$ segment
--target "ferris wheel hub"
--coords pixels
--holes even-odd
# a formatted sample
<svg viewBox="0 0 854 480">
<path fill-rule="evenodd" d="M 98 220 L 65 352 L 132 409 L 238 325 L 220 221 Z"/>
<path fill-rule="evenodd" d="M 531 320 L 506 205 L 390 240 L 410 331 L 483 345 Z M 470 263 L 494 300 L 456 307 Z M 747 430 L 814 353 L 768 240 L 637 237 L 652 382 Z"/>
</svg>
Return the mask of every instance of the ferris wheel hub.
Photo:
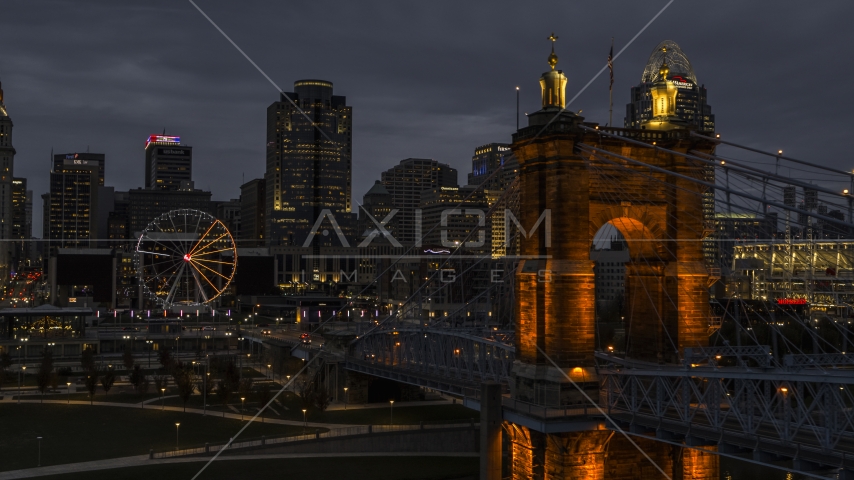
<svg viewBox="0 0 854 480">
<path fill-rule="evenodd" d="M 191 259 L 191 258 L 190 254 L 185 254 L 183 257 L 183 258 L 185 262 L 189 262 Z"/>
</svg>

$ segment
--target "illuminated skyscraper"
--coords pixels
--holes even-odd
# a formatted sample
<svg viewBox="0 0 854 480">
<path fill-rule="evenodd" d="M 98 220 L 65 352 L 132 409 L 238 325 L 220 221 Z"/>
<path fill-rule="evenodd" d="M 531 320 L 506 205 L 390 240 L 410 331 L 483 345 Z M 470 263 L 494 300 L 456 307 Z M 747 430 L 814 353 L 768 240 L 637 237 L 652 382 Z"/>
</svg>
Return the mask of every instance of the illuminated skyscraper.
<svg viewBox="0 0 854 480">
<path fill-rule="evenodd" d="M 294 83 L 294 92 L 285 94 L 267 108 L 267 161 L 265 174 L 267 238 L 270 245 L 302 245 L 325 210 L 329 211 L 344 229 L 352 230 L 351 197 L 352 155 L 352 108 L 346 105 L 346 97 L 333 95 L 333 83 L 322 80 L 301 80 Z M 327 234 L 314 237 L 320 241 L 329 240 L 336 236 Z M 322 228 L 327 230 L 330 225 L 326 223 Z"/>
<path fill-rule="evenodd" d="M 502 143 L 492 143 L 476 147 L 475 153 L 472 158 L 472 172 L 468 176 L 468 185 L 480 185 L 486 182 L 483 188 L 489 190 L 500 190 L 506 187 L 504 183 L 505 175 L 497 174 L 490 178 L 491 175 L 503 165 L 504 157 L 512 154 L 510 150 L 510 145 Z"/>
<path fill-rule="evenodd" d="M 667 77 L 677 89 L 675 115 L 700 132 L 715 132 L 715 119 L 707 102 L 707 92 L 704 85 L 699 85 L 693 69 L 687 57 L 678 45 L 669 39 L 658 44 L 651 54 L 643 72 L 640 84 L 631 88 L 631 101 L 626 107 L 625 128 L 642 128 L 642 124 L 651 119 L 653 114 L 651 90 L 655 82 L 660 79 L 662 63 L 666 63 L 668 70 Z"/>
<path fill-rule="evenodd" d="M 656 85 L 662 78 L 662 72 L 669 87 L 676 89 L 674 116 L 683 122 L 681 127 L 694 129 L 701 133 L 713 134 L 715 130 L 715 117 L 711 112 L 711 107 L 707 102 L 707 92 L 704 85 L 699 85 L 691 63 L 678 44 L 670 40 L 665 40 L 656 46 L 649 58 L 643 72 L 640 84 L 631 88 L 631 101 L 626 107 L 625 127 L 634 129 L 651 128 L 650 121 L 654 117 L 652 99 Z M 704 228 L 711 234 L 715 229 L 715 200 L 714 193 L 710 188 L 703 195 Z M 704 240 L 704 254 L 709 265 L 717 265 L 720 261 L 719 244 L 710 237 Z M 708 164 L 704 169 L 704 182 L 715 184 L 715 168 Z"/>
<path fill-rule="evenodd" d="M 30 242 L 32 235 L 32 191 L 27 189 L 27 180 L 24 178 L 13 178 L 13 184 L 12 207 L 12 223 L 9 240 L 13 240 L 12 257 L 12 269 L 17 270 L 30 256 Z"/>
<path fill-rule="evenodd" d="M 48 216 L 45 222 L 47 229 L 42 235 L 51 241 L 50 245 L 62 248 L 73 247 L 93 247 L 98 231 L 98 211 L 99 186 L 103 186 L 103 178 L 105 154 L 78 153 L 54 155 L 53 169 L 50 174 L 50 195 L 44 200 L 50 204 L 45 209 Z"/>
<path fill-rule="evenodd" d="M 14 156 L 16 152 L 12 145 L 12 130 L 13 124 L 5 108 L 2 86 L 0 84 L 0 239 L 6 239 L 10 238 L 13 220 L 12 219 L 13 210 L 12 205 Z M 11 270 L 12 246 L 11 242 L 3 242 L 0 246 L 0 278 L 7 279 Z"/>
<path fill-rule="evenodd" d="M 183 182 L 188 182 L 192 180 L 192 147 L 180 144 L 180 136 L 150 135 L 145 145 L 145 188 L 171 190 L 179 190 Z"/>
<path fill-rule="evenodd" d="M 457 189 L 457 170 L 435 160 L 409 158 L 402 161 L 397 165 L 382 173 L 381 182 L 390 194 L 393 208 L 398 209 L 399 213 L 393 219 L 396 230 L 395 237 L 399 242 L 411 244 L 421 239 L 421 235 L 428 233 L 421 230 L 421 223 L 417 220 L 416 211 L 420 206 L 422 192 L 429 189 L 440 189 L 444 187 Z"/>
</svg>

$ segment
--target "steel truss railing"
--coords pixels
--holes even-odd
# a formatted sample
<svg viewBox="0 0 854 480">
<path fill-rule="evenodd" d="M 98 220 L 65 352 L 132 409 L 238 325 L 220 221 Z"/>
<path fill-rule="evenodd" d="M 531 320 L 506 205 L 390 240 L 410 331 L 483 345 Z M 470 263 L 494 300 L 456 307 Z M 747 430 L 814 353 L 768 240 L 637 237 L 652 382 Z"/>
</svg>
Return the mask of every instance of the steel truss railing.
<svg viewBox="0 0 854 480">
<path fill-rule="evenodd" d="M 350 346 L 348 361 L 358 365 L 406 372 L 407 377 L 439 378 L 458 384 L 476 386 L 485 381 L 508 382 L 515 355 L 514 347 L 496 340 L 454 330 L 407 327 L 372 332 L 360 338 Z"/>
<path fill-rule="evenodd" d="M 620 359 L 604 354 L 597 354 L 598 360 L 609 364 L 599 370 L 602 383 L 601 402 L 610 415 L 633 422 L 639 419 L 648 426 L 677 425 L 694 432 L 705 432 L 697 436 L 710 440 L 737 439 L 730 442 L 745 448 L 758 448 L 760 443 L 803 452 L 812 452 L 840 462 L 832 465 L 842 465 L 845 456 L 854 453 L 854 395 L 854 370 L 824 370 L 806 367 L 797 371 L 775 368 L 752 369 L 740 367 L 640 365 L 633 369 L 633 361 Z"/>
</svg>

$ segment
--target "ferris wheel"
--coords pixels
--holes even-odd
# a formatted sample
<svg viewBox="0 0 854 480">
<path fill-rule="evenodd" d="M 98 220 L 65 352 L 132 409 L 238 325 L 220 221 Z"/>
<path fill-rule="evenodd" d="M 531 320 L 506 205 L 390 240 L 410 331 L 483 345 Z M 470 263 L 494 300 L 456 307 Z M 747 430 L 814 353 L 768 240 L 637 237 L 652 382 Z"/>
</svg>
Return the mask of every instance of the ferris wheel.
<svg viewBox="0 0 854 480">
<path fill-rule="evenodd" d="M 236 270 L 237 254 L 234 239 L 226 226 L 208 213 L 190 209 L 180 209 L 164 213 L 149 224 L 139 237 L 135 257 L 136 269 L 141 283 L 147 294 L 165 308 L 175 305 L 196 305 L 207 304 L 223 293 L 233 278 Z"/>
</svg>

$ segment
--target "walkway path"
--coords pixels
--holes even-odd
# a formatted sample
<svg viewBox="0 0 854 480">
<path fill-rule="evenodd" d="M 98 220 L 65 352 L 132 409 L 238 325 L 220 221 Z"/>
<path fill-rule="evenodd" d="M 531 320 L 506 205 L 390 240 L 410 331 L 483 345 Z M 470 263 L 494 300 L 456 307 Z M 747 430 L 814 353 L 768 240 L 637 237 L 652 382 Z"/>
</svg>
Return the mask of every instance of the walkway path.
<svg viewBox="0 0 854 480">
<path fill-rule="evenodd" d="M 341 428 L 351 426 L 355 424 L 342 424 L 309 422 L 305 423 L 297 420 L 287 420 L 265 417 L 263 422 L 283 425 L 300 426 L 306 426 L 318 428 Z M 90 405 L 89 401 L 44 400 L 43 402 L 38 400 L 21 400 L 20 403 L 29 403 L 38 404 L 40 403 L 86 405 Z M 93 402 L 92 406 L 108 406 L 140 409 L 140 403 L 99 402 Z M 216 411 L 208 410 L 207 415 L 223 418 L 241 419 L 240 413 L 224 413 L 221 411 Z M 183 407 L 167 406 L 164 409 L 158 406 L 155 410 L 166 410 L 178 412 L 184 412 Z M 187 408 L 186 413 L 204 414 L 204 410 L 196 408 Z M 17 403 L 17 400 L 9 400 L 5 399 L 0 401 L 0 405 Z M 241 415 L 245 421 L 252 417 L 248 414 Z"/>
<path fill-rule="evenodd" d="M 199 469 L 203 462 L 207 462 L 210 458 L 198 457 L 185 457 L 150 460 L 148 455 L 133 456 L 102 460 L 40 467 L 28 469 L 0 472 L 0 480 L 10 480 L 43 476 L 129 467 L 178 463 L 199 463 Z M 233 456 L 222 455 L 215 461 L 256 460 L 310 458 L 372 457 L 477 457 L 478 453 L 456 453 L 436 452 L 418 453 L 406 452 L 384 453 L 328 453 L 308 454 L 304 453 L 294 454 L 245 455 Z"/>
<path fill-rule="evenodd" d="M 409 407 L 422 406 L 429 406 L 448 405 L 453 404 L 451 400 L 441 399 L 441 400 L 395 402 L 394 409 Z M 346 404 L 346 410 L 373 409 L 378 409 L 380 408 L 389 409 L 391 405 L 387 402 L 377 402 L 379 403 L 356 404 Z M 335 403 L 329 405 L 326 411 L 332 411 L 345 410 L 345 403 Z"/>
</svg>

